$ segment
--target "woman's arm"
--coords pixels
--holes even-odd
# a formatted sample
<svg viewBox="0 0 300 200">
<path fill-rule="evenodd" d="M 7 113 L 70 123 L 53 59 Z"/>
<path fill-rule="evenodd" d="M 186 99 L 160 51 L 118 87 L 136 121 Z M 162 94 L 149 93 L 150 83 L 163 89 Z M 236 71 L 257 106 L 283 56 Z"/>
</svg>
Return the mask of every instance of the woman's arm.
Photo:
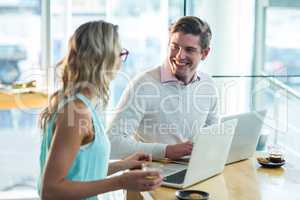
<svg viewBox="0 0 300 200">
<path fill-rule="evenodd" d="M 117 172 L 128 169 L 126 168 L 125 167 L 123 163 L 123 160 L 119 160 L 121 161 L 114 161 L 109 163 L 108 174 L 109 175 L 111 175 Z"/>
<path fill-rule="evenodd" d="M 151 155 L 143 153 L 144 152 L 138 152 L 134 154 L 129 156 L 122 160 L 118 161 L 111 162 L 109 165 L 108 175 L 110 175 L 116 173 L 116 172 L 128 169 L 141 169 L 142 165 L 145 161 L 150 161 L 152 160 Z"/>
<path fill-rule="evenodd" d="M 54 131 L 51 145 L 48 159 L 45 166 L 43 179 L 42 180 L 41 197 L 43 200 L 76 199 L 81 199 L 110 191 L 121 189 L 150 190 L 158 187 L 162 180 L 160 174 L 155 174 L 158 178 L 151 182 L 145 178 L 151 172 L 131 172 L 118 176 L 102 180 L 86 182 L 72 181 L 65 178 L 66 177 L 74 159 L 83 141 L 87 134 L 87 130 L 91 130 L 92 124 L 91 117 L 86 107 L 80 102 L 75 102 L 76 110 L 80 109 L 80 112 L 76 112 L 73 104 L 67 104 L 61 113 L 57 115 L 56 126 Z"/>
<path fill-rule="evenodd" d="M 74 103 L 70 103 L 65 106 L 62 113 L 58 114 L 54 131 L 48 159 L 45 167 L 42 185 L 42 199 L 79 199 L 109 191 L 119 189 L 120 185 L 116 179 L 110 179 L 102 181 L 87 182 L 85 183 L 72 181 L 65 179 L 68 172 L 84 139 L 88 135 L 91 128 L 91 117 L 88 110 L 82 102 L 76 100 Z"/>
</svg>

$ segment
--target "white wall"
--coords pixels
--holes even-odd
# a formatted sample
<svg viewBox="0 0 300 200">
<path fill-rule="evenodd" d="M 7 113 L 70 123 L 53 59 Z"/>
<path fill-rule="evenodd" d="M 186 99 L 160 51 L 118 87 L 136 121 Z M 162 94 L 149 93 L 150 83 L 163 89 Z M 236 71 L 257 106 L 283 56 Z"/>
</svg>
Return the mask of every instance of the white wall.
<svg viewBox="0 0 300 200">
<path fill-rule="evenodd" d="M 212 75 L 250 75 L 252 71 L 252 63 L 254 32 L 254 18 L 255 14 L 254 10 L 255 4 L 254 0 L 247 1 L 239 0 L 228 0 L 224 1 L 218 0 L 201 0 L 195 14 L 209 23 L 211 27 L 213 36 L 211 46 L 212 50 L 206 62 L 204 62 L 200 67 L 205 71 Z M 249 109 L 251 78 L 240 78 L 232 80 L 226 79 L 225 83 L 221 81 L 222 88 L 221 92 L 223 105 L 221 114 L 237 113 Z"/>
</svg>

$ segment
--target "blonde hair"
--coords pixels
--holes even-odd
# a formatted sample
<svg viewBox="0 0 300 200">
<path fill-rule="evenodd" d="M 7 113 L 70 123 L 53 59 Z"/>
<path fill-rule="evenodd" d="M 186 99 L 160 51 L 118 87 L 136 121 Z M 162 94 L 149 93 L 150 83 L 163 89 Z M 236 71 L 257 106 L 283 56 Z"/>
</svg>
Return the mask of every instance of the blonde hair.
<svg viewBox="0 0 300 200">
<path fill-rule="evenodd" d="M 70 38 L 68 51 L 66 55 L 57 65 L 62 71 L 62 88 L 51 95 L 48 107 L 47 107 L 41 112 L 40 123 L 41 128 L 44 128 L 46 123 L 50 118 L 58 109 L 58 105 L 60 101 L 73 95 L 92 85 L 95 95 L 99 97 L 101 104 L 104 108 L 107 104 L 109 99 L 109 86 L 110 82 L 114 77 L 120 66 L 120 55 L 121 49 L 118 32 L 118 27 L 110 23 L 100 20 L 102 21 L 95 21 L 86 23 L 80 26 Z"/>
</svg>

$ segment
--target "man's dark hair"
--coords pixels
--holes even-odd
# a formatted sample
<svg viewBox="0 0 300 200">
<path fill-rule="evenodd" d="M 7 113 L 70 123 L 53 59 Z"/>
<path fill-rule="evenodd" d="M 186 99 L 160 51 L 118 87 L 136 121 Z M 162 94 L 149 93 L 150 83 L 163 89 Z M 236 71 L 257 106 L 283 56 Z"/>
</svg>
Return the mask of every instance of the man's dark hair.
<svg viewBox="0 0 300 200">
<path fill-rule="evenodd" d="M 172 34 L 178 32 L 182 32 L 186 34 L 192 34 L 196 36 L 199 36 L 200 46 L 203 49 L 209 48 L 212 35 L 211 30 L 208 24 L 197 17 L 193 16 L 185 16 L 180 18 L 175 22 L 175 23 L 171 25 L 170 29 L 170 33 Z"/>
</svg>

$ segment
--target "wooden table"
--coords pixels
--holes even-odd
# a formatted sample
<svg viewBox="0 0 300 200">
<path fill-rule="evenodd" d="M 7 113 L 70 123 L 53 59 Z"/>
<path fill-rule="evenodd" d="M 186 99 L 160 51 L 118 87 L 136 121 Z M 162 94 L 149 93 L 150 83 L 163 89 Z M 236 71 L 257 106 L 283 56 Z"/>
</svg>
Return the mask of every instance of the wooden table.
<svg viewBox="0 0 300 200">
<path fill-rule="evenodd" d="M 12 93 L 0 92 L 0 109 L 24 109 L 37 108 L 41 108 L 47 105 L 48 98 L 47 94 L 39 92 L 35 92 L 17 93 Z"/>
<path fill-rule="evenodd" d="M 218 175 L 200 183 L 187 189 L 194 189 L 206 191 L 210 193 L 210 200 L 281 200 L 283 199 L 300 200 L 300 162 L 299 158 L 290 156 L 292 157 L 286 158 L 287 162 L 283 167 L 274 169 L 264 168 L 260 167 L 255 158 L 250 159 L 226 166 L 222 174 Z M 162 200 L 175 200 L 175 189 L 161 187 L 156 190 L 151 192 L 150 195 L 153 199 Z M 129 200 L 140 199 L 146 199 L 137 193 L 128 193 Z"/>
</svg>

